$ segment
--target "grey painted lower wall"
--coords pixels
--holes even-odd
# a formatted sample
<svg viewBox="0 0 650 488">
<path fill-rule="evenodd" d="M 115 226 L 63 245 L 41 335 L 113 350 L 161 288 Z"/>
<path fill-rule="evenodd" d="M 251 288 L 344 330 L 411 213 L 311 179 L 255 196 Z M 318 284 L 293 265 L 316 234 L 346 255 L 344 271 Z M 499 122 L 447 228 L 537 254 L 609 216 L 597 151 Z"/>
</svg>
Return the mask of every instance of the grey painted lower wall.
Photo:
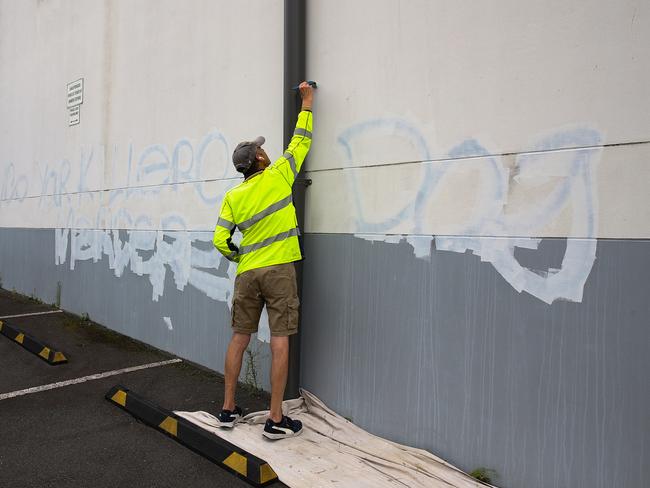
<svg viewBox="0 0 650 488">
<path fill-rule="evenodd" d="M 528 294 L 516 292 L 490 265 L 474 255 L 433 250 L 430 260 L 416 259 L 410 245 L 367 241 L 350 236 L 307 235 L 302 330 L 302 385 L 318 394 L 329 406 L 373 433 L 427 449 L 467 470 L 482 466 L 497 470 L 497 483 L 504 487 L 547 488 L 643 487 L 650 478 L 650 354 L 650 241 L 599 241 L 595 261 L 580 304 L 557 300 L 551 306 Z M 565 240 L 547 240 L 537 250 L 519 254 L 520 263 L 539 269 L 558 267 L 566 246 Z"/>
<path fill-rule="evenodd" d="M 526 293 L 517 293 L 492 266 L 473 255 L 434 250 L 428 260 L 416 258 L 410 245 L 372 242 L 346 235 L 306 235 L 305 240 L 301 382 L 334 409 L 375 434 L 432 451 L 466 470 L 482 466 L 498 471 L 497 484 L 508 488 L 590 487 L 645 487 L 650 476 L 650 356 L 646 354 L 650 344 L 650 242 L 600 240 L 581 303 L 557 301 L 550 305 Z M 55 265 L 55 235 L 53 230 L 0 229 L 0 278 L 3 286 L 54 303 L 60 281 L 62 307 L 147 343 L 221 372 L 230 331 L 228 306 L 189 285 L 179 290 L 170 271 L 166 275 L 163 294 L 153 302 L 151 280 L 127 270 L 118 279 L 104 256 L 96 262 L 89 259 Z M 547 239 L 535 250 L 522 250 L 516 257 L 525 266 L 542 270 L 561 266 L 566 241 Z M 256 367 L 263 387 L 268 388 L 268 348 L 262 346 Z M 223 269 L 211 269 L 211 273 L 223 276 Z M 162 319 L 171 317 L 172 330 Z"/>
</svg>

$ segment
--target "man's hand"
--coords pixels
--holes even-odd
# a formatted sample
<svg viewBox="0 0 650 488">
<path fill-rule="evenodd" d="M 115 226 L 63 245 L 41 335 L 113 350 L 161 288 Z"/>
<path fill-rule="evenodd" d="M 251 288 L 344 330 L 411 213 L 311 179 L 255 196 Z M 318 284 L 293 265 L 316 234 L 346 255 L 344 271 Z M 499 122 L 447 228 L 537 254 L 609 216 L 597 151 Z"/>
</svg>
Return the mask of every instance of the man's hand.
<svg viewBox="0 0 650 488">
<path fill-rule="evenodd" d="M 312 106 L 313 98 L 314 88 L 305 81 L 303 81 L 299 86 L 300 95 L 302 99 L 302 110 L 311 110 Z"/>
</svg>

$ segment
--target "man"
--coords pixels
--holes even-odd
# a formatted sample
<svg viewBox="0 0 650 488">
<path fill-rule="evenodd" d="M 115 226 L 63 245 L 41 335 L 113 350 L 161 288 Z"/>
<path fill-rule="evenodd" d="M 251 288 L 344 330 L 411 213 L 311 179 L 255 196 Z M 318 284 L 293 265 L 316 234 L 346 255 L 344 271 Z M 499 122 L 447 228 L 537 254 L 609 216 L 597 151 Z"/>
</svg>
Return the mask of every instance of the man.
<svg viewBox="0 0 650 488">
<path fill-rule="evenodd" d="M 282 402 L 288 374 L 289 336 L 297 333 L 299 304 L 294 263 L 302 259 L 298 238 L 299 233 L 295 209 L 292 202 L 292 186 L 311 145 L 313 88 L 306 82 L 299 84 L 302 106 L 292 139 L 284 155 L 272 164 L 262 146 L 265 141 L 263 137 L 240 143 L 232 154 L 235 168 L 246 177 L 243 182 L 227 192 L 222 203 L 213 241 L 214 245 L 227 259 L 238 263 L 232 306 L 232 321 L 233 335 L 227 350 L 225 362 L 225 396 L 222 410 L 218 417 L 221 427 L 231 428 L 241 419 L 242 411 L 235 403 L 235 392 L 244 354 L 252 333 L 257 332 L 262 307 L 266 305 L 271 333 L 271 403 L 270 414 L 263 431 L 265 437 L 275 440 L 300 434 L 302 427 L 301 422 L 282 415 Z M 242 232 L 242 239 L 238 246 L 231 241 L 236 226 Z"/>
</svg>

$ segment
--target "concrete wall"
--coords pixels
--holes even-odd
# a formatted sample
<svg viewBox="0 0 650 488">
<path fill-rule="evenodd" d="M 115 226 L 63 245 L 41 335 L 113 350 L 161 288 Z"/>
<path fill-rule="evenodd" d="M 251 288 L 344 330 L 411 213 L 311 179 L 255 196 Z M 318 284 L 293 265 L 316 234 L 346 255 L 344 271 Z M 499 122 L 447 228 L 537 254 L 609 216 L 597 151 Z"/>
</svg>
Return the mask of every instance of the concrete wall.
<svg viewBox="0 0 650 488">
<path fill-rule="evenodd" d="M 467 470 L 482 466 L 497 470 L 497 484 L 507 487 L 640 487 L 650 476 L 650 386 L 645 377 L 650 365 L 645 351 L 650 343 L 650 200 L 648 193 L 650 146 L 650 4 L 638 1 L 452 2 L 415 0 L 309 1 L 308 18 L 308 77 L 318 81 L 314 146 L 305 175 L 314 181 L 307 191 L 301 382 L 333 408 L 376 434 L 431 450 Z M 270 155 L 281 153 L 283 2 L 4 1 L 0 3 L 0 276 L 4 286 L 54 302 L 60 282 L 62 307 L 90 316 L 107 326 L 220 371 L 227 340 L 233 268 L 210 247 L 211 234 L 222 192 L 239 181 L 228 159 L 238 140 L 265 134 Z M 86 85 L 79 126 L 67 126 L 65 85 L 83 76 Z M 259 375 L 267 388 L 267 348 L 256 341 Z"/>
</svg>

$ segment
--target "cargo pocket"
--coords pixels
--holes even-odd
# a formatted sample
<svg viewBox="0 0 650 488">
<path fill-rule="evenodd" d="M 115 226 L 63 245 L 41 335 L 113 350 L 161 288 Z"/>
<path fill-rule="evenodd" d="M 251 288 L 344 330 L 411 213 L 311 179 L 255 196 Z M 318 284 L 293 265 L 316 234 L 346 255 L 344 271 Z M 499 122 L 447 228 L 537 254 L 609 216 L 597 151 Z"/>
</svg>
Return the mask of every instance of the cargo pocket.
<svg viewBox="0 0 650 488">
<path fill-rule="evenodd" d="M 287 323 L 287 327 L 289 331 L 294 331 L 298 328 L 299 316 L 299 305 L 300 303 L 297 297 L 292 297 L 287 300 L 287 316 L 288 320 Z"/>
<path fill-rule="evenodd" d="M 234 296 L 232 301 L 231 308 L 231 327 L 234 327 L 236 322 L 235 321 L 236 312 L 237 304 L 237 300 L 236 296 Z"/>
</svg>

